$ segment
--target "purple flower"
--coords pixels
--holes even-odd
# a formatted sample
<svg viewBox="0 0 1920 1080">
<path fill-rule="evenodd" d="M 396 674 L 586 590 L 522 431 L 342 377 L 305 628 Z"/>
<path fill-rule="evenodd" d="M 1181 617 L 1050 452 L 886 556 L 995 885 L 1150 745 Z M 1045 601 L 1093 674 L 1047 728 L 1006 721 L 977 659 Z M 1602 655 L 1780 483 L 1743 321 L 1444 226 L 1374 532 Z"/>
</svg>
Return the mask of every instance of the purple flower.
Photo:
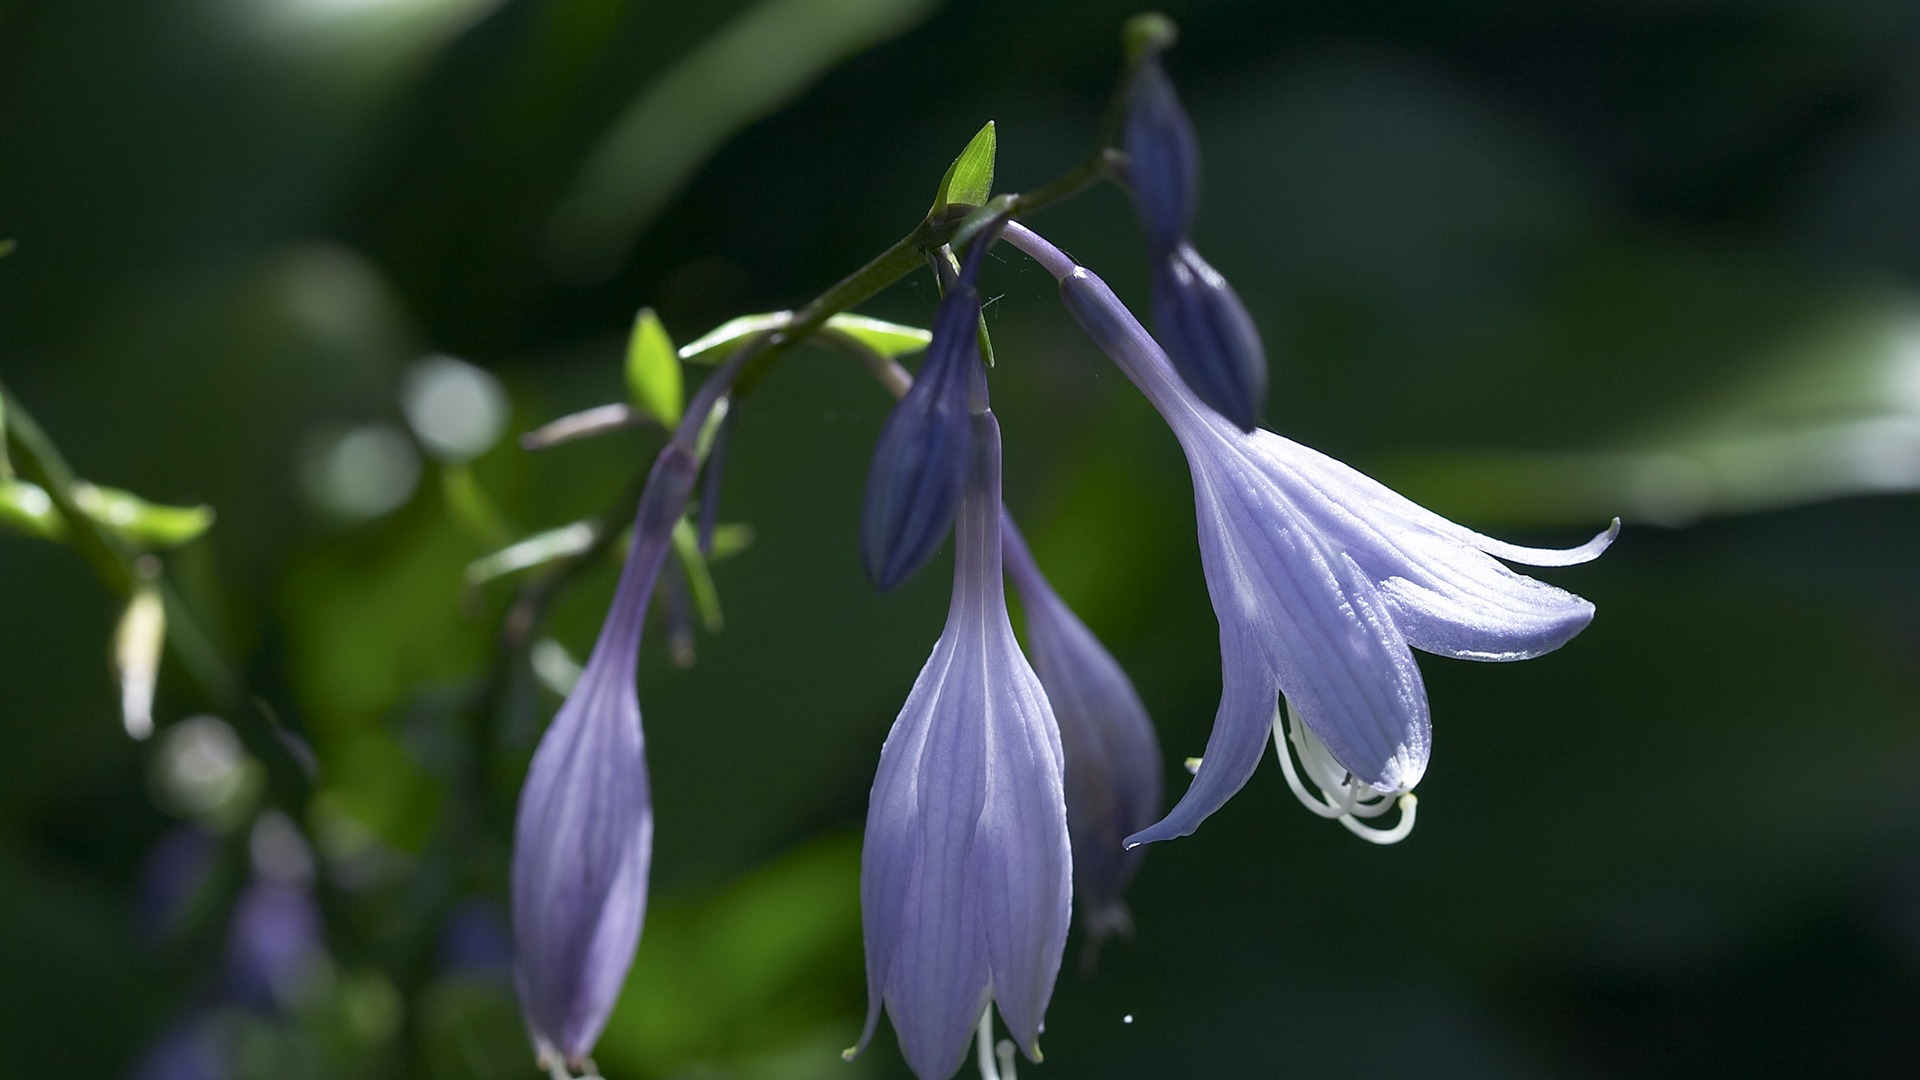
<svg viewBox="0 0 1920 1080">
<path fill-rule="evenodd" d="M 1191 123 L 1159 61 L 1157 48 L 1140 57 L 1132 73 L 1121 136 L 1127 156 L 1126 179 L 1135 199 L 1150 246 L 1157 251 L 1167 249 L 1182 241 L 1193 223 L 1198 201 L 1200 166 L 1197 139 Z"/>
<path fill-rule="evenodd" d="M 969 279 L 963 278 L 947 291 L 935 316 L 932 339 L 917 379 L 890 413 L 877 442 L 867 484 L 861 527 L 861 551 L 868 578 L 885 593 L 911 577 L 938 549 L 954 519 L 968 471 L 969 385 L 978 366 L 979 348 L 976 328 L 980 312 L 980 297 Z"/>
<path fill-rule="evenodd" d="M 233 1075 L 233 1050 L 229 1040 L 211 1016 L 195 1013 L 168 1030 L 146 1048 L 125 1076 L 127 1080 L 226 1080 Z"/>
<path fill-rule="evenodd" d="M 1144 706 L 1121 667 L 1048 584 L 1009 515 L 1002 524 L 1006 569 L 1022 600 L 1032 662 L 1057 720 L 1065 759 L 1064 788 L 1073 859 L 1074 887 L 1087 936 L 1092 944 L 1113 933 L 1130 934 L 1133 925 L 1122 895 L 1144 856 L 1144 848 L 1125 848 L 1124 838 L 1152 824 L 1162 810 L 1162 760 L 1160 746 Z"/>
<path fill-rule="evenodd" d="M 1153 327 L 1178 373 L 1194 394 L 1245 432 L 1256 427 L 1267 395 L 1267 364 L 1263 345 L 1252 319 L 1230 284 L 1184 240 L 1170 249 L 1155 254 L 1152 282 Z"/>
<path fill-rule="evenodd" d="M 1383 797 L 1409 792 L 1425 771 L 1430 747 L 1428 700 L 1411 649 L 1466 659 L 1502 661 L 1536 657 L 1564 644 L 1592 620 L 1593 607 L 1583 599 L 1510 570 L 1495 559 L 1552 567 L 1591 560 L 1612 541 L 1616 526 L 1581 547 L 1559 550 L 1518 547 L 1483 536 L 1439 516 L 1325 455 L 1266 431 L 1242 432 L 1194 398 L 1159 347 L 1100 279 L 1027 230 L 1013 227 L 1007 236 L 1060 278 L 1065 306 L 1165 417 L 1185 451 L 1194 481 L 1203 566 L 1220 627 L 1224 687 L 1216 720 L 1194 782 L 1167 818 L 1127 839 L 1131 845 L 1186 835 L 1245 784 L 1271 734 L 1283 729 L 1276 695 L 1286 696 L 1306 773 L 1329 798 L 1308 801 L 1352 824 Z"/>
<path fill-rule="evenodd" d="M 692 455 L 671 445 L 654 464 L 638 513 L 631 548 L 601 633 L 572 694 L 562 706 L 536 750 L 518 803 L 511 877 L 512 914 L 518 991 L 539 1058 L 580 1068 L 604 1027 L 628 972 L 644 920 L 653 831 L 653 819 L 636 682 L 637 655 L 649 598 L 669 546 L 672 527 L 686 503 L 696 473 Z"/>
<path fill-rule="evenodd" d="M 510 885 L 517 985 L 524 1014 L 543 1068 L 559 1061 L 580 1070 L 609 1017 L 631 964 L 644 919 L 653 830 L 653 817 L 636 685 L 637 655 L 649 601 L 700 468 L 696 449 L 704 423 L 745 365 L 765 349 L 771 337 L 763 333 L 747 340 L 702 383 L 651 470 L 637 509 L 631 547 L 601 632 L 575 687 L 540 741 L 521 792 L 516 820 Z"/>
<path fill-rule="evenodd" d="M 855 1053 L 871 1039 L 883 1004 L 892 1019 L 904 1056 L 920 1080 L 944 1080 L 960 1067 L 972 1031 L 993 1001 L 1016 1042 L 1031 1060 L 1040 1060 L 1037 1040 L 1060 963 L 1070 916 L 1071 868 L 1059 733 L 1042 686 L 1018 648 L 1009 622 L 1002 580 L 999 433 L 990 411 L 973 416 L 969 473 L 958 512 L 954 590 L 948 621 L 884 745 L 871 797 L 862 862 L 862 909 L 870 1000 L 867 1021 Z"/>
</svg>

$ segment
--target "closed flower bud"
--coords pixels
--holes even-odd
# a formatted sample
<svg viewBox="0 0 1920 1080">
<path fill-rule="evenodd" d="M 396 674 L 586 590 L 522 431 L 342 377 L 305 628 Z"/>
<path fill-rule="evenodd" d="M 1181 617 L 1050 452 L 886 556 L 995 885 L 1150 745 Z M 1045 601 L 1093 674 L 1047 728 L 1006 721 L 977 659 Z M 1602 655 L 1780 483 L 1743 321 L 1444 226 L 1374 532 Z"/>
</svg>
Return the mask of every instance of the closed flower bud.
<svg viewBox="0 0 1920 1080">
<path fill-rule="evenodd" d="M 1197 209 L 1200 171 L 1197 140 L 1191 123 L 1156 56 L 1146 56 L 1135 66 L 1130 83 L 1121 140 L 1127 156 L 1126 179 L 1131 189 L 1151 247 L 1156 251 L 1166 251 L 1182 241 L 1192 224 Z"/>
<path fill-rule="evenodd" d="M 1155 335 L 1185 383 L 1199 398 L 1243 431 L 1250 431 L 1257 425 L 1267 393 L 1267 370 L 1264 349 L 1252 319 L 1230 284 L 1185 241 L 1155 258 L 1152 283 L 1152 305 Z"/>
<path fill-rule="evenodd" d="M 862 560 L 869 579 L 883 592 L 892 590 L 914 574 L 939 548 L 954 520 L 966 474 L 970 440 L 970 383 L 978 366 L 979 348 L 976 328 L 980 309 L 978 292 L 964 280 L 950 289 L 936 314 L 932 339 L 917 380 L 889 415 L 876 446 L 868 480 L 861 527 Z"/>
<path fill-rule="evenodd" d="M 669 547 L 672 528 L 684 511 L 694 478 L 693 456 L 676 442 L 658 457 L 637 511 L 633 542 L 603 628 L 572 694 L 562 706 L 536 750 L 518 804 L 511 875 L 512 918 L 518 990 L 540 1060 L 581 1068 L 605 1025 L 629 970 L 644 920 L 654 823 L 636 683 L 637 655 L 650 596 Z"/>
<path fill-rule="evenodd" d="M 1026 618 L 1028 653 L 1058 722 L 1065 763 L 1064 786 L 1077 901 L 1090 946 L 1111 934 L 1131 935 L 1132 923 L 1122 895 L 1142 861 L 1145 847 L 1125 848 L 1124 839 L 1159 819 L 1162 801 L 1162 757 L 1157 737 L 1137 692 L 1117 662 L 1046 581 L 1009 516 L 1002 521 L 1007 576 L 1018 590 Z"/>
</svg>

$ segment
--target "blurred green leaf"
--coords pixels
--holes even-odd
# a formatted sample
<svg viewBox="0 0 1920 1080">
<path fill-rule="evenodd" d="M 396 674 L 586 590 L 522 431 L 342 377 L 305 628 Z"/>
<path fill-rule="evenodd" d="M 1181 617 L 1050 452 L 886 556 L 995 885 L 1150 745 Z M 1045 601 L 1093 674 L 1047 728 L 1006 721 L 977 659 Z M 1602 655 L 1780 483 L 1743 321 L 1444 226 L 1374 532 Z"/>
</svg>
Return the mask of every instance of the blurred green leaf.
<svg viewBox="0 0 1920 1080">
<path fill-rule="evenodd" d="M 981 206 L 991 195 L 994 176 L 997 140 L 995 123 L 989 120 L 973 137 L 947 170 L 940 183 L 929 214 L 936 214 L 950 206 Z"/>
<path fill-rule="evenodd" d="M 1720 380 L 1658 405 L 1658 413 L 1591 449 L 1547 452 L 1507 450 L 1443 450 L 1392 458 L 1382 464 L 1392 481 L 1463 516 L 1490 521 L 1591 523 L 1615 516 L 1674 527 L 1705 517 L 1755 511 L 1853 494 L 1920 490 L 1920 314 L 1904 296 L 1826 299 L 1772 339 L 1743 347 Z"/>
<path fill-rule="evenodd" d="M 708 563 L 716 563 L 745 551 L 754 542 L 755 534 L 753 525 L 745 523 L 722 523 L 715 526 L 711 540 L 711 549 L 707 556 Z"/>
<path fill-rule="evenodd" d="M 836 1052 L 849 1040 L 843 1016 L 857 1007 L 861 990 L 858 897 L 858 845 L 855 837 L 842 834 L 804 845 L 718 891 L 689 903 L 658 905 L 649 915 L 646 938 L 596 1056 L 602 1066 L 618 1065 L 642 1075 L 679 1075 L 676 1067 L 699 1061 L 727 1064 L 721 1075 L 771 1075 L 789 1078 L 847 1076 L 850 1068 Z M 826 1043 L 781 1072 L 759 1072 L 742 1066 L 780 1055 L 785 1048 Z M 855 1075 L 872 1067 L 870 1057 L 852 1065 Z"/>
<path fill-rule="evenodd" d="M 0 480 L 10 480 L 14 475 L 8 450 L 6 406 L 4 393 L 0 393 Z"/>
<path fill-rule="evenodd" d="M 642 92 L 614 122 L 575 177 L 549 226 L 549 252 L 560 267 L 580 277 L 598 277 L 617 265 L 643 227 L 692 174 L 734 132 L 773 111 L 839 61 L 913 26 L 936 6 L 936 0 L 764 0 L 729 23 Z"/>
<path fill-rule="evenodd" d="M 537 533 L 467 565 L 464 577 L 470 585 L 480 585 L 502 576 L 580 554 L 591 546 L 597 534 L 597 523 L 583 519 L 558 528 Z"/>
<path fill-rule="evenodd" d="M 0 478 L 0 524 L 37 537 L 58 540 L 64 535 L 65 523 L 45 490 L 29 482 Z"/>
<path fill-rule="evenodd" d="M 287 630 L 293 685 L 324 764 L 339 738 L 373 725 L 402 703 L 417 686 L 466 676 L 483 666 L 491 638 L 487 623 L 462 613 L 457 604 L 472 546 L 431 500 L 419 500 L 395 519 L 306 553 L 287 571 L 279 605 Z"/>
<path fill-rule="evenodd" d="M 931 333 L 927 330 L 852 313 L 841 313 L 827 319 L 827 326 L 845 333 L 884 356 L 895 359 L 923 350 L 931 340 Z"/>
<path fill-rule="evenodd" d="M 684 405 L 683 375 L 673 343 L 652 308 L 643 308 L 636 317 L 629 338 L 625 368 L 629 399 L 634 406 L 658 420 L 669 429 L 678 424 Z"/>
<path fill-rule="evenodd" d="M 717 589 L 710 574 L 706 559 L 699 550 L 697 532 L 692 523 L 683 517 L 675 526 L 672 535 L 674 550 L 685 573 L 694 606 L 704 628 L 711 633 L 718 633 L 724 626 Z"/>
<path fill-rule="evenodd" d="M 148 549 L 177 547 L 202 535 L 214 523 L 215 513 L 209 506 L 177 507 L 150 503 L 126 491 L 81 483 L 75 485 L 72 492 L 74 503 L 93 520 L 135 546 Z"/>
</svg>

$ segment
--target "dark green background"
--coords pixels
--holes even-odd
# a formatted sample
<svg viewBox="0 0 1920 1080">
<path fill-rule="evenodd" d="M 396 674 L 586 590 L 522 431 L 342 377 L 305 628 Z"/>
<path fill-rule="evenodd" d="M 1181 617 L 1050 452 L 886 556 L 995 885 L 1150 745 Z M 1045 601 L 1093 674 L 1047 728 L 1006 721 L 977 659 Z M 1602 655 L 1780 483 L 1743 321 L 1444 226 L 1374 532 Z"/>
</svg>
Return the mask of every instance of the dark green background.
<svg viewBox="0 0 1920 1080">
<path fill-rule="evenodd" d="M 1603 560 L 1541 575 L 1596 602 L 1595 624 L 1558 655 L 1501 667 L 1426 659 L 1437 740 L 1414 837 L 1378 850 L 1295 806 L 1271 763 L 1196 836 L 1154 849 L 1132 894 L 1138 939 L 1108 947 L 1092 980 L 1068 963 L 1051 1006 L 1041 1077 L 1893 1076 L 1920 1064 L 1920 335 L 1920 11 L 1904 0 L 1273 3 L 1170 4 L 1185 33 L 1168 65 L 1199 125 L 1208 175 L 1196 243 L 1247 299 L 1272 354 L 1270 426 L 1375 473 L 1440 511 L 1518 542 L 1574 543 L 1619 513 L 1629 526 Z M 493 648 L 509 585 L 462 598 L 461 567 L 489 549 L 449 515 L 434 470 L 398 512 L 350 525 L 318 511 L 297 478 L 316 431 L 400 417 L 396 393 L 409 360 L 444 351 L 498 374 L 513 396 L 513 432 L 621 395 L 620 350 L 635 308 L 651 303 L 682 342 L 731 315 L 799 304 L 912 227 L 946 164 L 985 119 L 999 122 L 999 190 L 1036 187 L 1085 154 L 1116 72 L 1123 6 L 1091 2 L 788 0 L 787 17 L 853 44 L 821 50 L 786 32 L 687 77 L 706 109 L 670 109 L 631 185 L 656 201 L 636 244 L 596 279 L 552 257 L 547 224 L 585 159 L 629 101 L 755 5 L 640 0 L 46 0 L 0 4 L 0 232 L 21 244 L 0 266 L 0 374 L 86 477 L 160 500 L 211 503 L 220 522 L 168 565 L 251 689 L 312 743 L 322 794 L 286 804 L 303 826 L 359 829 L 353 856 L 321 860 L 331 973 L 286 1017 L 228 1017 L 248 1077 L 532 1077 L 505 981 L 443 972 L 435 943 L 450 909 L 503 899 L 512 800 L 532 742 L 557 702 Z M 756 545 L 716 569 L 728 625 L 678 671 L 652 633 L 641 679 L 658 816 L 651 913 L 627 995 L 598 1054 L 607 1077 L 904 1077 L 889 1031 L 853 1066 L 839 1062 L 864 1009 L 856 883 L 859 824 L 880 741 L 942 622 L 947 562 L 882 599 L 860 578 L 854 521 L 886 398 L 842 359 L 798 351 L 742 406 L 723 515 L 754 524 Z M 0 1076 L 116 1075 L 213 986 L 243 832 L 180 925 L 156 944 L 134 932 L 140 862 L 173 820 L 149 796 L 150 749 L 121 734 L 106 653 L 119 602 L 69 549 L 0 536 Z M 1009 499 L 1056 584 L 1128 669 L 1159 725 L 1176 793 L 1218 700 L 1218 654 L 1194 545 L 1190 486 L 1172 437 L 1058 310 L 1049 278 L 1010 252 L 988 271 Z M 656 438 L 632 432 L 528 456 L 506 438 L 476 468 L 504 515 L 527 531 L 603 512 L 647 465 Z M 1032 222 L 1137 300 L 1146 274 L 1131 208 L 1105 188 Z M 612 588 L 602 565 L 562 596 L 552 630 L 583 655 Z M 863 309 L 924 326 L 936 294 L 921 277 Z M 156 713 L 163 726 L 208 706 L 170 662 Z M 792 90 L 733 106 L 792 60 Z"/>
</svg>

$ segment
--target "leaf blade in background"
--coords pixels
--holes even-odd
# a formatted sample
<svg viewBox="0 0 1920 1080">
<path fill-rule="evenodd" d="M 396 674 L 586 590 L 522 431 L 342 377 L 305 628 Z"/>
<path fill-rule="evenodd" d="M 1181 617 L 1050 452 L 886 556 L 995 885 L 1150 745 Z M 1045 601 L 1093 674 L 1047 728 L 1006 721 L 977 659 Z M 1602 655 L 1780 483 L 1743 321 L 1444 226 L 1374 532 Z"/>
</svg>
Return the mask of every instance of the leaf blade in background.
<svg viewBox="0 0 1920 1080">
<path fill-rule="evenodd" d="M 591 280 L 606 275 L 624 257 L 643 228 L 719 146 L 743 127 L 771 113 L 843 59 L 911 28 L 938 6 L 938 0 L 766 0 L 728 24 L 637 96 L 614 122 L 573 179 L 548 225 L 547 245 L 550 264 L 568 278 Z"/>
</svg>

